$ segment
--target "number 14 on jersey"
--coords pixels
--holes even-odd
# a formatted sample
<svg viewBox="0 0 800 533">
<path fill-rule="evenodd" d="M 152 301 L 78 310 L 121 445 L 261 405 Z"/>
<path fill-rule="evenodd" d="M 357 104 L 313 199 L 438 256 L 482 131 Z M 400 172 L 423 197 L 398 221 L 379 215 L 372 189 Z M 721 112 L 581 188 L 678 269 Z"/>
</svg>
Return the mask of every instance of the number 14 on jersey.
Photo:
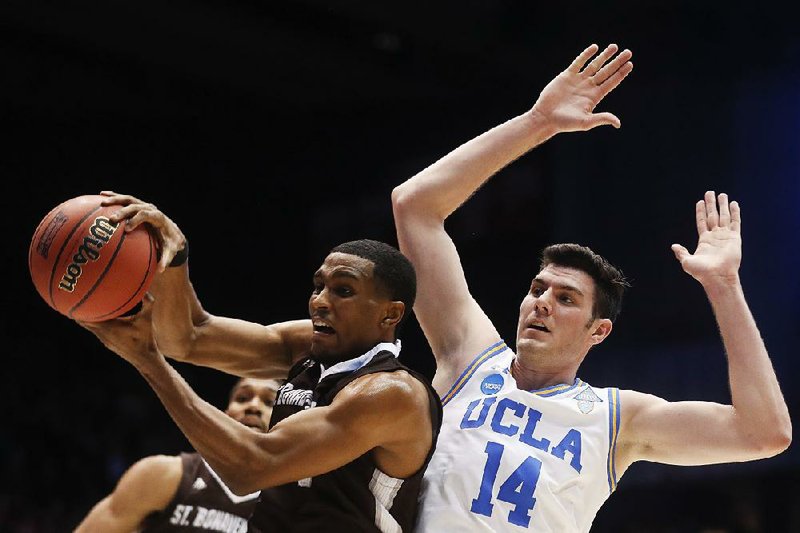
<svg viewBox="0 0 800 533">
<path fill-rule="evenodd" d="M 516 469 L 509 477 L 500 484 L 496 499 L 514 505 L 507 518 L 512 524 L 528 528 L 531 518 L 530 513 L 536 504 L 536 499 L 533 495 L 540 476 L 541 461 L 529 456 Z M 489 441 L 486 445 L 485 451 L 487 458 L 482 477 L 478 497 L 472 500 L 471 511 L 488 517 L 492 516 L 494 504 L 492 503 L 494 488 L 504 449 L 502 444 Z"/>
</svg>

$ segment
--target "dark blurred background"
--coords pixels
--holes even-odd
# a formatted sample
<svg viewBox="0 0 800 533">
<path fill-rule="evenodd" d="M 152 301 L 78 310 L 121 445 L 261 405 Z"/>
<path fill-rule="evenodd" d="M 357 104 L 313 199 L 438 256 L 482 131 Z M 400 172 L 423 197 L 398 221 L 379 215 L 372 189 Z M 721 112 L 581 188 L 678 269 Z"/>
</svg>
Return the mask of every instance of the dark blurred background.
<svg viewBox="0 0 800 533">
<path fill-rule="evenodd" d="M 513 343 L 518 307 L 545 243 L 573 240 L 590 246 L 620 266 L 633 284 L 613 336 L 589 355 L 579 377 L 596 385 L 639 389 L 673 400 L 729 401 L 725 359 L 711 311 L 699 284 L 683 273 L 669 248 L 674 241 L 695 248 L 693 205 L 707 189 L 727 192 L 743 206 L 744 259 L 740 275 L 794 416 L 798 413 L 798 269 L 800 265 L 800 37 L 794 18 L 771 3 L 688 2 L 684 1 L 574 3 L 470 0 L 425 3 L 297 0 L 289 3 L 202 0 L 161 2 L 5 0 L 0 10 L 0 107 L 3 228 L 12 238 L 1 248 L 7 272 L 0 325 L 4 355 L 0 441 L 0 532 L 70 531 L 133 461 L 146 455 L 189 450 L 189 446 L 136 370 L 106 350 L 90 334 L 46 306 L 35 291 L 26 268 L 26 252 L 36 224 L 52 207 L 71 197 L 110 189 L 153 201 L 182 227 L 192 243 L 191 272 L 197 291 L 209 312 L 266 323 L 305 316 L 312 273 L 333 244 L 365 236 L 396 243 L 390 205 L 391 188 L 468 139 L 530 107 L 543 87 L 588 44 L 615 42 L 634 51 L 634 73 L 597 110 L 617 113 L 624 126 L 558 136 L 505 169 L 448 221 L 474 293 L 508 341 Z M 779 457 L 751 463 L 688 468 L 636 463 L 598 515 L 592 532 L 800 532 L 800 460 L 796 444 Z M 176 364 L 202 397 L 223 408 L 234 378 L 211 370 Z M 403 335 L 405 363 L 432 376 L 431 355 L 415 321 Z"/>
</svg>

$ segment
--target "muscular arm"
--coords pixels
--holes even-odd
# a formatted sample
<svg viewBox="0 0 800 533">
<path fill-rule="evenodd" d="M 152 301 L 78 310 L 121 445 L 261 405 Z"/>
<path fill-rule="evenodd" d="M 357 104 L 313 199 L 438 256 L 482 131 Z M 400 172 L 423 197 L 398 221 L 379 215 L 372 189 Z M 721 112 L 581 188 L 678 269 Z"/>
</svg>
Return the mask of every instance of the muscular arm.
<svg viewBox="0 0 800 533">
<path fill-rule="evenodd" d="M 237 376 L 267 379 L 285 379 L 292 364 L 303 357 L 311 343 L 305 339 L 310 337 L 312 327 L 310 320 L 298 320 L 272 324 L 267 326 L 242 320 L 222 317 L 210 317 L 208 321 L 195 328 L 195 340 L 189 353 L 183 357 L 171 357 L 191 364 L 209 367 Z"/>
<path fill-rule="evenodd" d="M 267 326 L 243 320 L 221 317 L 210 314 L 203 307 L 190 280 L 188 262 L 176 267 L 168 267 L 176 252 L 187 244 L 186 238 L 178 226 L 154 205 L 131 196 L 105 191 L 101 194 L 108 197 L 104 205 L 121 205 L 121 209 L 110 218 L 116 221 L 127 220 L 126 232 L 144 223 L 148 224 L 158 236 L 161 254 L 158 272 L 149 291 L 156 301 L 153 310 L 154 335 L 162 353 L 173 359 L 197 365 L 210 367 L 239 376 L 266 378 L 284 378 L 293 363 L 303 357 L 309 348 L 312 330 L 310 320 L 288 321 Z"/>
<path fill-rule="evenodd" d="M 100 531 L 111 533 L 130 533 L 138 530 L 142 522 L 150 513 L 163 510 L 167 507 L 177 491 L 182 473 L 181 457 L 157 455 L 141 459 L 127 470 L 119 480 L 113 492 L 96 504 L 74 531 L 78 533 L 88 533 Z"/>
<path fill-rule="evenodd" d="M 697 250 L 693 255 L 680 245 L 672 246 L 685 271 L 702 283 L 714 312 L 727 357 L 731 400 L 730 406 L 708 402 L 668 402 L 657 397 L 626 391 L 622 397 L 623 410 L 628 410 L 620 430 L 621 460 L 628 464 L 637 460 L 644 460 L 683 465 L 693 465 L 745 461 L 774 456 L 787 448 L 791 440 L 792 429 L 788 411 L 767 351 L 744 295 L 738 274 L 741 253 L 739 206 L 734 202 L 728 206 L 727 194 L 720 194 L 718 212 L 714 192 L 708 192 L 696 206 L 696 216 L 700 238 Z"/>
<path fill-rule="evenodd" d="M 434 384 L 440 393 L 444 392 L 471 359 L 499 338 L 497 331 L 470 294 L 455 245 L 445 230 L 444 221 L 494 174 L 533 148 L 560 132 L 587 130 L 603 124 L 619 126 L 619 119 L 610 113 L 593 113 L 595 106 L 625 78 L 632 68 L 630 51 L 624 51 L 612 59 L 618 48 L 612 44 L 589 63 L 590 58 L 597 53 L 597 47 L 592 44 L 543 90 L 532 109 L 469 141 L 393 190 L 392 200 L 399 245 L 415 266 L 418 277 L 418 294 L 414 311 L 436 358 L 437 368 Z"/>
<path fill-rule="evenodd" d="M 171 416 L 190 442 L 235 493 L 242 494 L 322 474 L 344 465 L 372 450 L 379 468 L 392 477 L 408 477 L 422 466 L 432 441 L 426 391 L 421 383 L 407 375 L 369 375 L 351 383 L 337 395 L 332 405 L 302 411 L 280 422 L 266 434 L 255 432 L 241 425 L 197 396 L 177 373 L 161 358 L 157 363 L 141 366 L 139 370 L 155 391 Z"/>
<path fill-rule="evenodd" d="M 155 301 L 153 307 L 153 324 L 155 338 L 161 352 L 173 359 L 197 365 L 209 367 L 239 376 L 269 379 L 284 379 L 292 365 L 309 351 L 312 328 L 310 319 L 297 320 L 265 325 L 238 319 L 216 316 L 205 311 L 196 296 L 188 275 L 188 264 L 178 267 L 167 268 L 164 273 L 158 275 L 151 289 Z"/>
<path fill-rule="evenodd" d="M 170 415 L 190 442 L 232 490 L 240 494 L 321 474 L 348 463 L 371 450 L 379 467 L 391 477 L 406 477 L 420 468 L 432 443 L 432 435 L 427 393 L 424 385 L 406 372 L 378 373 L 359 378 L 340 391 L 330 406 L 313 408 L 291 416 L 276 425 L 266 435 L 248 428 L 200 398 L 159 352 L 152 335 L 151 323 L 152 301 L 146 300 L 141 312 L 130 319 L 81 324 L 99 338 L 107 347 L 133 364 L 155 391 Z"/>
</svg>

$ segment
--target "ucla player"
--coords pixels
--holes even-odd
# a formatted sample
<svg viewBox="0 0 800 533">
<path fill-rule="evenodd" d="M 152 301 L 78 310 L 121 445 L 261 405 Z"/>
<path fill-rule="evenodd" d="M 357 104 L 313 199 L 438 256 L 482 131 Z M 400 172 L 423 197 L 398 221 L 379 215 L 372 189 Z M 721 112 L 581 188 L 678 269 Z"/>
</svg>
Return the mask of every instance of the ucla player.
<svg viewBox="0 0 800 533">
<path fill-rule="evenodd" d="M 259 492 L 238 496 L 231 491 L 197 452 L 174 455 L 155 455 L 140 459 L 122 475 L 113 492 L 96 504 L 76 529 L 76 533 L 129 533 L 136 531 L 141 533 L 218 531 L 243 533 L 247 531 L 247 523 L 259 498 Z M 226 414 L 235 420 L 259 432 L 266 432 L 269 423 L 277 390 L 280 383 L 276 380 L 242 378 L 237 381 L 230 393 Z"/>
<path fill-rule="evenodd" d="M 712 306 L 727 353 L 731 393 L 731 405 L 703 402 L 672 402 L 640 392 L 591 386 L 576 375 L 589 350 L 611 334 L 626 283 L 620 271 L 589 249 L 572 243 L 545 248 L 542 262 L 519 309 L 515 354 L 471 295 L 455 245 L 443 226 L 446 218 L 471 197 L 493 174 L 559 132 L 584 131 L 603 125 L 621 126 L 618 118 L 609 112 L 594 113 L 595 106 L 632 71 L 631 52 L 611 44 L 598 54 L 599 48 L 592 44 L 545 87 L 532 109 L 469 141 L 393 190 L 392 200 L 400 248 L 414 264 L 418 274 L 419 292 L 414 311 L 436 358 L 434 384 L 444 403 L 444 418 L 438 446 L 424 478 L 418 530 L 424 533 L 448 531 L 528 531 L 565 533 L 589 531 L 595 515 L 632 462 L 641 460 L 679 465 L 693 465 L 752 460 L 774 456 L 787 448 L 792 435 L 788 411 L 766 350 L 742 292 L 738 271 L 741 257 L 740 208 L 725 195 L 708 191 L 694 209 L 699 239 L 694 254 L 679 244 L 671 249 L 685 271 L 701 283 Z"/>
</svg>

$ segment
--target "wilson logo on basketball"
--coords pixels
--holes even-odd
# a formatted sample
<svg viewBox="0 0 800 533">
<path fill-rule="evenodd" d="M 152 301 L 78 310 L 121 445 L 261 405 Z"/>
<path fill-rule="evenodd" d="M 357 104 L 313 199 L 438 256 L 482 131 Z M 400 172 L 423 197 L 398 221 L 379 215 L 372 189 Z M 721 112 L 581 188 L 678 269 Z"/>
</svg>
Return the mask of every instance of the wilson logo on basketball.
<svg viewBox="0 0 800 533">
<path fill-rule="evenodd" d="M 82 265 L 86 264 L 89 260 L 96 261 L 100 256 L 100 251 L 107 242 L 111 239 L 119 224 L 113 223 L 106 217 L 101 216 L 96 218 L 89 230 L 89 234 L 83 237 L 83 242 L 78 248 L 77 252 L 73 255 L 72 262 L 68 265 L 64 274 L 58 286 L 59 289 L 69 292 L 73 292 L 82 273 Z"/>
</svg>

